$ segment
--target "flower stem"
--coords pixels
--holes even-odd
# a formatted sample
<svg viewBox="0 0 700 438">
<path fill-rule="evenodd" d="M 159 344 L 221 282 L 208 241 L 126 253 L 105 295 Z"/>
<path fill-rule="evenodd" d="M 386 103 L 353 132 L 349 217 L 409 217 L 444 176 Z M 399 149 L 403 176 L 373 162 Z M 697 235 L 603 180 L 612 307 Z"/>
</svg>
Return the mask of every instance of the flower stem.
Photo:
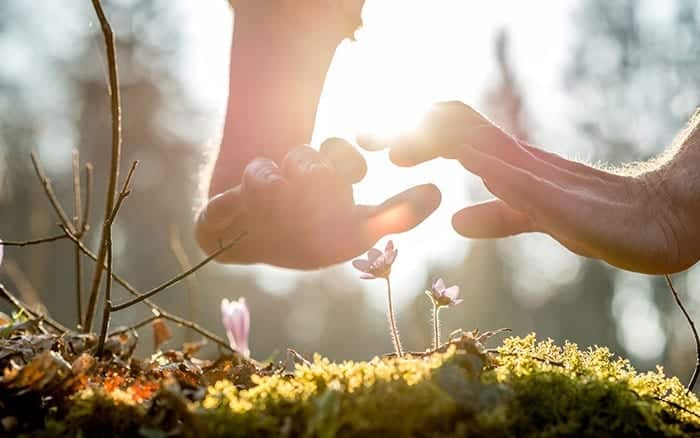
<svg viewBox="0 0 700 438">
<path fill-rule="evenodd" d="M 399 357 L 403 357 L 403 352 L 395 319 L 391 294 L 391 285 L 389 277 L 387 275 L 386 279 L 387 285 L 388 307 L 388 319 L 390 324 L 392 340 L 396 353 Z"/>
<path fill-rule="evenodd" d="M 434 330 L 434 337 L 433 346 L 436 351 L 440 345 L 440 341 L 439 318 L 439 313 L 440 307 L 434 304 L 433 314 Z"/>
</svg>

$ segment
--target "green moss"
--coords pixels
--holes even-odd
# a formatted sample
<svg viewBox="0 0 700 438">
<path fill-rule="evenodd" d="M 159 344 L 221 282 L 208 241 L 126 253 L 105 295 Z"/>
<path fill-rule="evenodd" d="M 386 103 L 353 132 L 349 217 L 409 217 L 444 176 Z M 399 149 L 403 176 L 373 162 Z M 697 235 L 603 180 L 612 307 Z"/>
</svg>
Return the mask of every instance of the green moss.
<svg viewBox="0 0 700 438">
<path fill-rule="evenodd" d="M 251 388 L 239 388 L 229 381 L 221 381 L 208 388 L 206 396 L 200 402 L 184 404 L 185 408 L 169 419 L 168 432 L 179 424 L 179 433 L 227 437 L 248 436 L 297 436 L 320 437 L 413 436 L 436 437 L 459 436 L 677 436 L 700 435 L 700 420 L 691 412 L 700 412 L 700 403 L 677 379 L 665 377 L 661 369 L 650 373 L 637 373 L 626 360 L 616 359 L 604 348 L 581 351 L 573 343 L 558 347 L 552 341 L 538 342 L 531 336 L 507 339 L 491 361 L 483 351 L 463 343 L 444 352 L 423 358 L 377 358 L 368 362 L 332 363 L 317 355 L 311 365 L 298 365 L 292 375 L 254 376 Z M 95 391 L 76 395 L 65 421 L 51 425 L 62 434 L 90 436 L 97 430 L 151 436 L 156 425 L 152 410 L 118 401 Z M 105 416 L 105 406 L 120 406 L 109 413 L 109 418 L 125 421 L 102 420 L 96 430 L 96 417 Z M 184 422 L 197 425 L 182 429 Z"/>
</svg>

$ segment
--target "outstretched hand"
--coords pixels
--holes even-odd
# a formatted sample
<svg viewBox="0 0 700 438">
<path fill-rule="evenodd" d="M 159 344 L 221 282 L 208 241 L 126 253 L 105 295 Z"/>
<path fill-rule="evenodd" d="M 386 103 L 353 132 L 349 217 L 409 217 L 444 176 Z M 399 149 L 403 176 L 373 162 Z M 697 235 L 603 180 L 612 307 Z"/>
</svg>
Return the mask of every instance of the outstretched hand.
<svg viewBox="0 0 700 438">
<path fill-rule="evenodd" d="M 699 242 L 687 242 L 698 233 L 692 233 L 693 220 L 684 206 L 675 199 L 660 172 L 649 172 L 635 176 L 621 175 L 605 171 L 546 152 L 516 139 L 461 102 L 437 103 L 419 127 L 403 136 L 391 139 L 360 137 L 358 143 L 369 150 L 389 147 L 391 160 L 400 166 L 412 166 L 439 156 L 458 160 L 468 170 L 481 177 L 485 185 L 498 199 L 467 207 L 453 215 L 453 227 L 463 236 L 479 238 L 497 238 L 528 232 L 545 232 L 576 253 L 604 260 L 613 265 L 628 270 L 653 274 L 677 272 L 685 269 L 697 262 Z"/>
<path fill-rule="evenodd" d="M 246 237 L 216 259 L 221 262 L 245 264 L 264 263 L 295 269 L 313 269 L 345 261 L 364 253 L 386 234 L 406 231 L 416 226 L 432 213 L 440 203 L 440 193 L 434 185 L 428 184 L 414 187 L 399 194 L 377 206 L 355 205 L 351 184 L 359 182 L 366 174 L 366 164 L 361 154 L 348 143 L 339 139 L 329 139 L 317 151 L 307 146 L 301 146 L 291 150 L 280 165 L 268 159 L 255 159 L 245 169 L 241 184 L 211 199 L 198 216 L 196 226 L 196 238 L 206 253 L 211 254 L 228 241 L 246 231 Z"/>
</svg>

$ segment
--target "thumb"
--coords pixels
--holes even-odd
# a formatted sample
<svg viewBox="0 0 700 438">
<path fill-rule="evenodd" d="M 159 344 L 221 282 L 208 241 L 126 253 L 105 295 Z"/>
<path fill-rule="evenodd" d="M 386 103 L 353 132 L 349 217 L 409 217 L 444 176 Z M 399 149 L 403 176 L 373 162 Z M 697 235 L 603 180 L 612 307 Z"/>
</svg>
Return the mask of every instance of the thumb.
<svg viewBox="0 0 700 438">
<path fill-rule="evenodd" d="M 438 188 L 432 184 L 424 184 L 409 189 L 396 195 L 377 206 L 357 206 L 360 210 L 361 232 L 361 242 L 364 248 L 369 248 L 382 237 L 388 234 L 405 232 L 413 228 L 422 222 L 435 211 L 441 202 L 441 194 Z"/>
</svg>

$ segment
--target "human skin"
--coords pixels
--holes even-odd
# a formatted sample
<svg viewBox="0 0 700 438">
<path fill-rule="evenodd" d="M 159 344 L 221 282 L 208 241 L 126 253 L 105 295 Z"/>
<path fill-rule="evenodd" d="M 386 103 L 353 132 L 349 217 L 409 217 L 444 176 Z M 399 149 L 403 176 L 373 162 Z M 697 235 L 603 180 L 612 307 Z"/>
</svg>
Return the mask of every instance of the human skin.
<svg viewBox="0 0 700 438">
<path fill-rule="evenodd" d="M 378 206 L 355 205 L 351 185 L 362 179 L 366 171 L 365 159 L 348 143 L 339 139 L 327 140 L 318 151 L 304 145 L 310 143 L 318 104 L 326 75 L 338 43 L 352 34 L 359 23 L 364 0 L 236 0 L 233 41 L 231 50 L 230 87 L 223 137 L 209 188 L 209 200 L 197 215 L 195 231 L 198 243 L 208 255 L 245 232 L 244 238 L 216 259 L 221 262 L 242 264 L 263 263 L 298 269 L 313 269 L 345 261 L 363 253 L 385 234 L 407 231 L 417 225 L 434 211 L 440 203 L 440 193 L 434 185 L 417 186 L 395 196 Z"/>
<path fill-rule="evenodd" d="M 360 137 L 357 142 L 369 149 L 390 148 L 390 159 L 399 166 L 411 166 L 438 157 L 458 160 L 465 169 L 479 176 L 496 199 L 464 208 L 453 216 L 453 226 L 458 233 L 470 238 L 497 238 L 532 232 L 546 233 L 577 254 L 603 260 L 614 266 L 631 271 L 652 274 L 668 274 L 686 270 L 700 259 L 700 117 L 696 114 L 663 155 L 646 163 L 637 163 L 615 170 L 606 170 L 566 159 L 514 138 L 470 107 L 460 102 L 443 102 L 435 105 L 419 126 L 402 136 L 391 139 Z"/>
</svg>

